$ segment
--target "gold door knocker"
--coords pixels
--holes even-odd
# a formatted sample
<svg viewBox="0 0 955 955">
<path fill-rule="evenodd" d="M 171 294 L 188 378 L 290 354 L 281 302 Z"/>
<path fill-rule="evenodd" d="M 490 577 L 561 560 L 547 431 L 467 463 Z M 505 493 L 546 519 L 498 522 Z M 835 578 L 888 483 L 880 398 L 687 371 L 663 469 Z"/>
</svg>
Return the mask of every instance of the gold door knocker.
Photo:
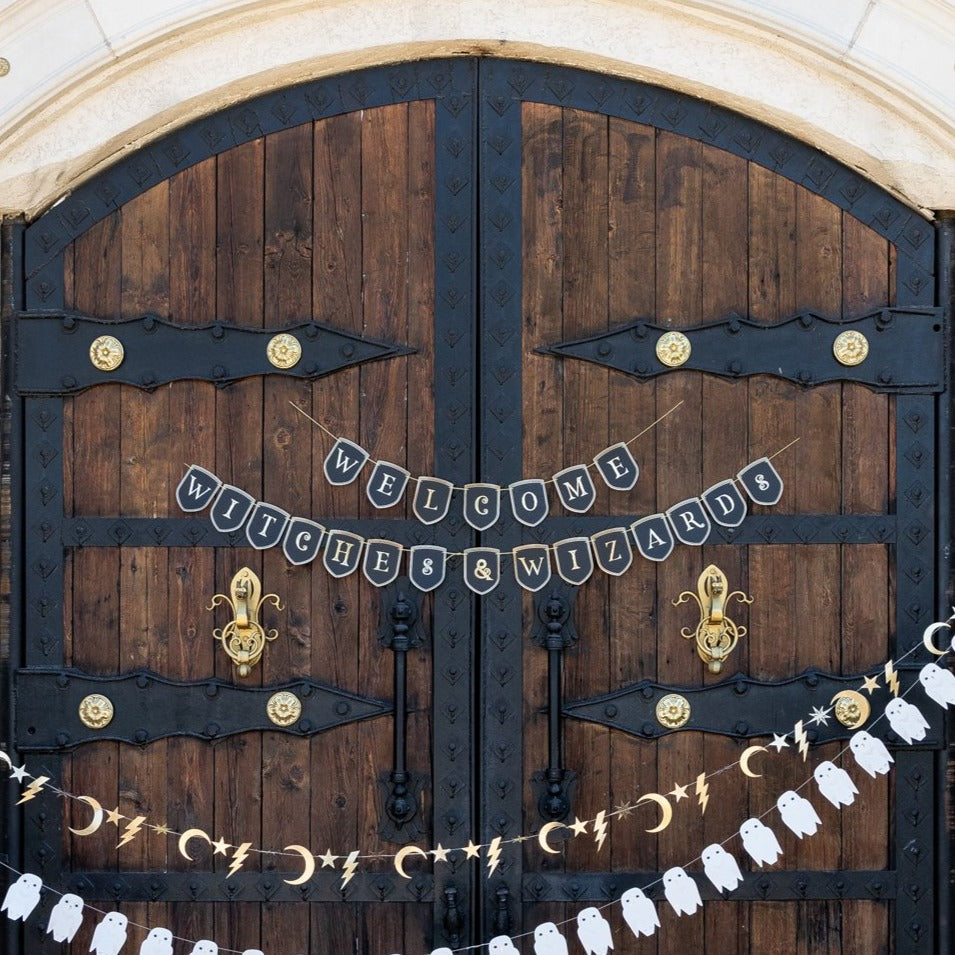
<svg viewBox="0 0 955 955">
<path fill-rule="evenodd" d="M 231 596 L 216 593 L 207 609 L 211 610 L 222 603 L 228 603 L 236 617 L 224 626 L 213 630 L 213 637 L 221 643 L 225 651 L 236 666 L 240 677 L 248 676 L 252 668 L 260 660 L 266 643 L 277 638 L 279 632 L 275 629 L 265 630 L 258 620 L 259 609 L 267 601 L 271 601 L 279 612 L 284 609 L 279 598 L 274 592 L 261 597 L 262 586 L 259 578 L 249 567 L 243 567 L 234 576 L 230 585 Z"/>
<path fill-rule="evenodd" d="M 721 672 L 723 663 L 735 647 L 740 637 L 746 636 L 747 628 L 736 624 L 725 615 L 726 604 L 735 596 L 744 604 L 751 604 L 754 600 L 741 591 L 728 592 L 728 583 L 725 575 L 716 565 L 709 565 L 698 578 L 698 592 L 683 591 L 673 603 L 675 607 L 693 598 L 697 602 L 702 616 L 695 630 L 683 628 L 680 634 L 687 639 L 696 639 L 698 655 L 708 666 L 709 671 L 715 674 Z"/>
</svg>

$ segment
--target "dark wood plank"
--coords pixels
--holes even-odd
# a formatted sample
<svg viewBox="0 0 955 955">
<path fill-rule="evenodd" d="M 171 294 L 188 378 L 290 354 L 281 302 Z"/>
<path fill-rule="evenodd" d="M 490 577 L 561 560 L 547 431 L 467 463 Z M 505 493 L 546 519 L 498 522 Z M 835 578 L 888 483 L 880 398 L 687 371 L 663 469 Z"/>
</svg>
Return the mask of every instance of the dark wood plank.
<svg viewBox="0 0 955 955">
<path fill-rule="evenodd" d="M 193 324 L 206 323 L 215 314 L 216 160 L 207 160 L 169 180 L 170 229 L 170 315 L 174 321 Z M 220 589 L 215 570 L 215 555 L 208 549 L 172 549 L 169 554 L 170 574 L 168 673 L 174 679 L 199 679 L 215 672 L 214 643 L 211 637 L 214 616 L 206 610 L 212 595 Z M 214 769 L 206 744 L 195 740 L 171 739 L 168 744 L 168 824 L 179 832 L 194 826 L 210 832 L 215 826 Z M 215 388 L 203 383 L 181 382 L 170 391 L 170 419 L 189 422 L 189 429 L 176 431 L 171 441 L 171 460 L 193 463 L 197 449 L 208 449 L 214 440 Z M 191 939 L 214 938 L 214 915 L 211 908 L 176 902 L 169 910 L 178 935 Z M 184 869 L 197 863 L 187 863 L 170 843 L 167 865 L 172 869 Z M 208 857 L 195 852 L 207 871 L 212 869 L 211 852 Z"/>
<path fill-rule="evenodd" d="M 265 326 L 277 328 L 312 314 L 312 126 L 304 125 L 270 136 L 266 141 L 264 295 Z M 264 498 L 295 514 L 308 514 L 311 498 L 313 426 L 292 408 L 290 402 L 311 410 L 311 384 L 278 376 L 267 379 L 264 389 L 262 462 Z M 277 851 L 292 843 L 310 847 L 310 742 L 283 734 L 264 734 L 262 749 L 262 843 Z M 290 680 L 310 670 L 312 621 L 310 568 L 290 568 L 279 550 L 269 550 L 262 556 L 263 581 L 268 591 L 279 591 L 285 610 L 275 615 L 280 636 L 266 648 L 261 666 L 263 682 L 270 684 Z M 308 946 L 309 919 L 306 906 L 264 907 L 262 911 L 262 948 L 275 949 L 286 946 L 302 950 Z M 265 862 L 265 869 L 284 868 L 288 860 L 273 856 Z"/>
<path fill-rule="evenodd" d="M 220 155 L 216 168 L 216 204 L 215 311 L 219 317 L 242 326 L 259 328 L 264 325 L 264 188 L 265 140 L 258 139 Z M 213 751 L 215 838 L 223 837 L 234 846 L 250 840 L 257 847 L 266 846 L 262 831 L 263 787 L 262 736 L 246 734 L 220 742 Z M 215 455 L 214 473 L 258 496 L 263 489 L 262 444 L 262 379 L 248 379 L 232 384 L 215 395 L 215 439 L 205 451 Z M 260 907 L 255 902 L 216 906 L 215 925 L 218 943 L 240 949 L 262 946 Z M 261 574 L 262 558 L 250 550 L 217 556 L 216 592 L 226 592 L 232 575 L 246 562 Z M 218 644 L 214 644 L 215 671 L 219 678 L 261 686 L 264 667 L 256 667 L 246 680 L 238 679 L 236 670 Z M 228 874 L 229 856 L 213 856 L 212 865 L 224 878 Z M 267 866 L 271 858 L 254 856 L 244 863 L 243 870 Z M 273 578 L 263 575 L 266 592 L 274 591 L 280 584 Z M 265 615 L 273 624 L 274 612 L 270 606 Z M 224 617 L 215 616 L 217 625 L 224 623 Z"/>
</svg>

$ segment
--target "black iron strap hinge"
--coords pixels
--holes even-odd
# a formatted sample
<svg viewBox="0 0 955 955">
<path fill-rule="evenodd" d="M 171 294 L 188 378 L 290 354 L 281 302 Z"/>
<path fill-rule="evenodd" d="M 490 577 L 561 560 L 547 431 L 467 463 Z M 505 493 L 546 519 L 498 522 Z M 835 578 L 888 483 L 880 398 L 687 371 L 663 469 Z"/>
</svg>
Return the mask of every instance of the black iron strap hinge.
<svg viewBox="0 0 955 955">
<path fill-rule="evenodd" d="M 842 320 L 829 318 L 807 310 L 776 324 L 758 324 L 735 314 L 715 323 L 679 329 L 639 320 L 605 334 L 543 346 L 540 353 L 591 361 L 645 380 L 672 370 L 694 370 L 733 379 L 762 374 L 784 378 L 805 386 L 834 381 L 855 381 L 881 392 L 940 392 L 945 388 L 946 342 L 944 312 L 939 308 L 887 308 Z"/>
<path fill-rule="evenodd" d="M 118 382 L 149 390 L 175 380 L 207 380 L 221 386 L 251 376 L 274 374 L 310 379 L 320 378 L 352 365 L 414 353 L 414 349 L 404 345 L 359 337 L 312 320 L 280 328 L 264 329 L 247 328 L 220 321 L 199 326 L 179 324 L 151 315 L 123 321 L 107 321 L 80 313 L 20 312 L 15 319 L 15 390 L 22 395 L 75 393 L 95 385 Z"/>
</svg>

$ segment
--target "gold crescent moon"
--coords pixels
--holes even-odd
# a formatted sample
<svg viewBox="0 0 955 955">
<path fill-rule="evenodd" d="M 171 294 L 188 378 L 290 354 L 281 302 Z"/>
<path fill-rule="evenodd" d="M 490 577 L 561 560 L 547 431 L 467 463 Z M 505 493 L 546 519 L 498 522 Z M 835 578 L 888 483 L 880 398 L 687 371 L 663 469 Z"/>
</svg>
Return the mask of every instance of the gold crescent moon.
<svg viewBox="0 0 955 955">
<path fill-rule="evenodd" d="M 283 880 L 286 884 L 293 885 L 299 885 L 304 883 L 311 879 L 314 874 L 316 862 L 314 855 L 306 847 L 299 845 L 290 845 L 285 847 L 285 851 L 293 851 L 299 853 L 302 857 L 304 864 L 304 869 L 303 873 L 299 878 Z"/>
<path fill-rule="evenodd" d="M 549 833 L 558 828 L 562 828 L 565 824 L 558 822 L 550 822 L 542 826 L 538 835 L 538 841 L 544 852 L 552 854 L 560 854 L 560 850 L 554 849 L 550 846 L 547 840 Z"/>
<path fill-rule="evenodd" d="M 763 774 L 758 774 L 752 771 L 749 766 L 749 760 L 756 752 L 763 751 L 767 751 L 767 747 L 760 745 L 753 745 L 746 748 L 741 755 L 739 761 L 740 768 L 743 774 L 751 778 L 761 778 Z"/>
<path fill-rule="evenodd" d="M 12 770 L 13 766 L 12 762 L 6 752 L 0 750 L 0 760 L 6 763 L 8 768 Z"/>
<path fill-rule="evenodd" d="M 394 861 L 395 868 L 399 875 L 407 880 L 412 878 L 403 869 L 404 860 L 410 855 L 416 854 L 426 858 L 428 853 L 416 846 L 410 845 L 401 849 L 396 855 Z"/>
<path fill-rule="evenodd" d="M 847 689 L 836 692 L 830 702 L 835 705 L 835 716 L 842 725 L 849 729 L 856 729 L 866 723 L 871 713 L 871 707 L 869 701 L 860 691 Z M 847 699 L 854 705 L 855 711 L 845 705 L 840 706 L 838 701 Z"/>
<path fill-rule="evenodd" d="M 928 651 L 934 655 L 941 656 L 948 652 L 948 649 L 940 650 L 936 648 L 932 639 L 936 631 L 942 629 L 951 629 L 950 623 L 944 622 L 942 623 L 934 623 L 925 628 L 923 635 L 923 643 Z"/>
<path fill-rule="evenodd" d="M 187 853 L 186 847 L 189 841 L 194 838 L 201 838 L 211 845 L 211 837 L 202 830 L 197 828 L 190 828 L 181 834 L 178 843 L 179 852 L 189 861 L 194 861 L 192 857 Z"/>
<path fill-rule="evenodd" d="M 84 802 L 90 806 L 93 810 L 93 818 L 91 823 L 85 828 L 80 829 L 68 827 L 70 832 L 78 836 L 88 836 L 93 834 L 99 829 L 102 824 L 104 816 L 104 812 L 100 803 L 94 798 L 90 796 L 82 795 L 77 797 L 78 801 Z"/>
<path fill-rule="evenodd" d="M 658 804 L 662 812 L 662 817 L 660 823 L 655 827 L 644 830 L 649 833 L 656 833 L 661 831 L 667 827 L 672 820 L 673 808 L 667 799 L 662 795 L 655 793 L 651 793 L 638 798 L 636 806 L 647 801 L 652 801 Z"/>
</svg>

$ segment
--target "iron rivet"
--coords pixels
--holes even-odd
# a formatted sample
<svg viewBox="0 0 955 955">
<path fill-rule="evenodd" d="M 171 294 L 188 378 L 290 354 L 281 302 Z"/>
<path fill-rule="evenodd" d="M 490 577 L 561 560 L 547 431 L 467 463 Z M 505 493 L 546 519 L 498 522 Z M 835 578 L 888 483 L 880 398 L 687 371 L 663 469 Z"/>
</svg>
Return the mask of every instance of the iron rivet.
<svg viewBox="0 0 955 955">
<path fill-rule="evenodd" d="M 215 737 L 220 731 L 220 727 L 218 723 L 214 722 L 210 722 L 205 729 L 205 734 L 210 737 Z"/>
<path fill-rule="evenodd" d="M 69 686 L 70 682 L 69 676 L 61 673 L 57 675 L 56 682 L 58 687 L 65 688 Z"/>
<path fill-rule="evenodd" d="M 741 372 L 741 362 L 733 360 L 735 361 L 730 362 L 729 367 L 730 372 L 737 375 Z"/>
<path fill-rule="evenodd" d="M 62 747 L 67 745 L 69 743 L 70 739 L 69 735 L 65 733 L 58 733 L 56 739 L 57 745 Z"/>
<path fill-rule="evenodd" d="M 76 387 L 77 383 L 76 379 L 71 376 L 65 376 L 62 380 L 63 387 L 67 389 L 72 389 Z"/>
<path fill-rule="evenodd" d="M 137 743 L 145 743 L 148 739 L 148 732 L 144 729 L 141 728 L 136 730 L 134 734 L 134 738 Z"/>
<path fill-rule="evenodd" d="M 799 380 L 804 383 L 808 383 L 812 379 L 811 373 L 807 370 L 802 369 L 798 372 L 797 376 Z"/>
<path fill-rule="evenodd" d="M 349 343 L 342 346 L 341 352 L 344 357 L 349 358 L 353 356 L 355 349 L 352 344 Z"/>
<path fill-rule="evenodd" d="M 122 344 L 114 335 L 100 335 L 91 343 L 89 351 L 89 358 L 94 367 L 101 371 L 114 371 L 121 365 L 124 359 L 124 348 Z"/>
<path fill-rule="evenodd" d="M 642 727 L 642 732 L 644 736 L 650 737 L 654 736 L 656 732 L 656 728 L 653 724 L 649 722 L 645 722 Z"/>
<path fill-rule="evenodd" d="M 216 340 L 222 340 L 225 334 L 225 330 L 220 325 L 216 325 L 212 328 L 211 333 L 212 337 Z"/>
<path fill-rule="evenodd" d="M 78 708 L 79 718 L 86 727 L 93 729 L 101 729 L 107 726 L 113 718 L 114 712 L 113 705 L 109 699 L 101 694 L 89 694 L 81 701 Z"/>
<path fill-rule="evenodd" d="M 143 327 L 146 332 L 154 332 L 156 325 L 156 319 L 152 316 L 145 316 L 142 323 Z"/>
<path fill-rule="evenodd" d="M 150 685 L 150 681 L 148 677 L 142 674 L 137 677 L 136 682 L 137 687 L 141 689 L 146 689 Z"/>
<path fill-rule="evenodd" d="M 304 330 L 305 337 L 311 341 L 314 341 L 317 337 L 319 333 L 318 327 L 313 323 L 309 323 Z"/>
<path fill-rule="evenodd" d="M 733 320 L 729 323 L 728 328 L 729 332 L 733 334 L 737 334 L 741 328 L 741 323 L 737 320 Z"/>
<path fill-rule="evenodd" d="M 152 373 L 147 373 L 143 375 L 141 380 L 143 385 L 149 386 L 155 383 L 155 377 Z"/>
<path fill-rule="evenodd" d="M 883 370 L 879 375 L 879 379 L 882 384 L 888 384 L 892 382 L 893 378 L 892 374 L 888 370 Z"/>
<path fill-rule="evenodd" d="M 600 344 L 597 350 L 598 355 L 605 357 L 612 353 L 612 348 L 608 343 L 604 342 Z"/>
<path fill-rule="evenodd" d="M 319 369 L 319 365 L 315 362 L 309 362 L 305 367 L 305 372 L 310 375 L 314 375 L 318 373 Z"/>
<path fill-rule="evenodd" d="M 343 716 L 347 714 L 350 710 L 350 704 L 345 701 L 339 701 L 336 705 L 335 709 L 337 714 Z"/>
<path fill-rule="evenodd" d="M 76 326 L 76 322 L 74 317 L 70 316 L 65 316 L 62 321 L 62 326 L 65 331 L 70 332 L 74 330 Z"/>
<path fill-rule="evenodd" d="M 226 371 L 224 367 L 220 365 L 216 365 L 212 370 L 213 378 L 221 378 L 225 376 Z"/>
<path fill-rule="evenodd" d="M 619 711 L 616 706 L 611 704 L 605 707 L 605 716 L 610 719 L 614 719 Z"/>
</svg>

